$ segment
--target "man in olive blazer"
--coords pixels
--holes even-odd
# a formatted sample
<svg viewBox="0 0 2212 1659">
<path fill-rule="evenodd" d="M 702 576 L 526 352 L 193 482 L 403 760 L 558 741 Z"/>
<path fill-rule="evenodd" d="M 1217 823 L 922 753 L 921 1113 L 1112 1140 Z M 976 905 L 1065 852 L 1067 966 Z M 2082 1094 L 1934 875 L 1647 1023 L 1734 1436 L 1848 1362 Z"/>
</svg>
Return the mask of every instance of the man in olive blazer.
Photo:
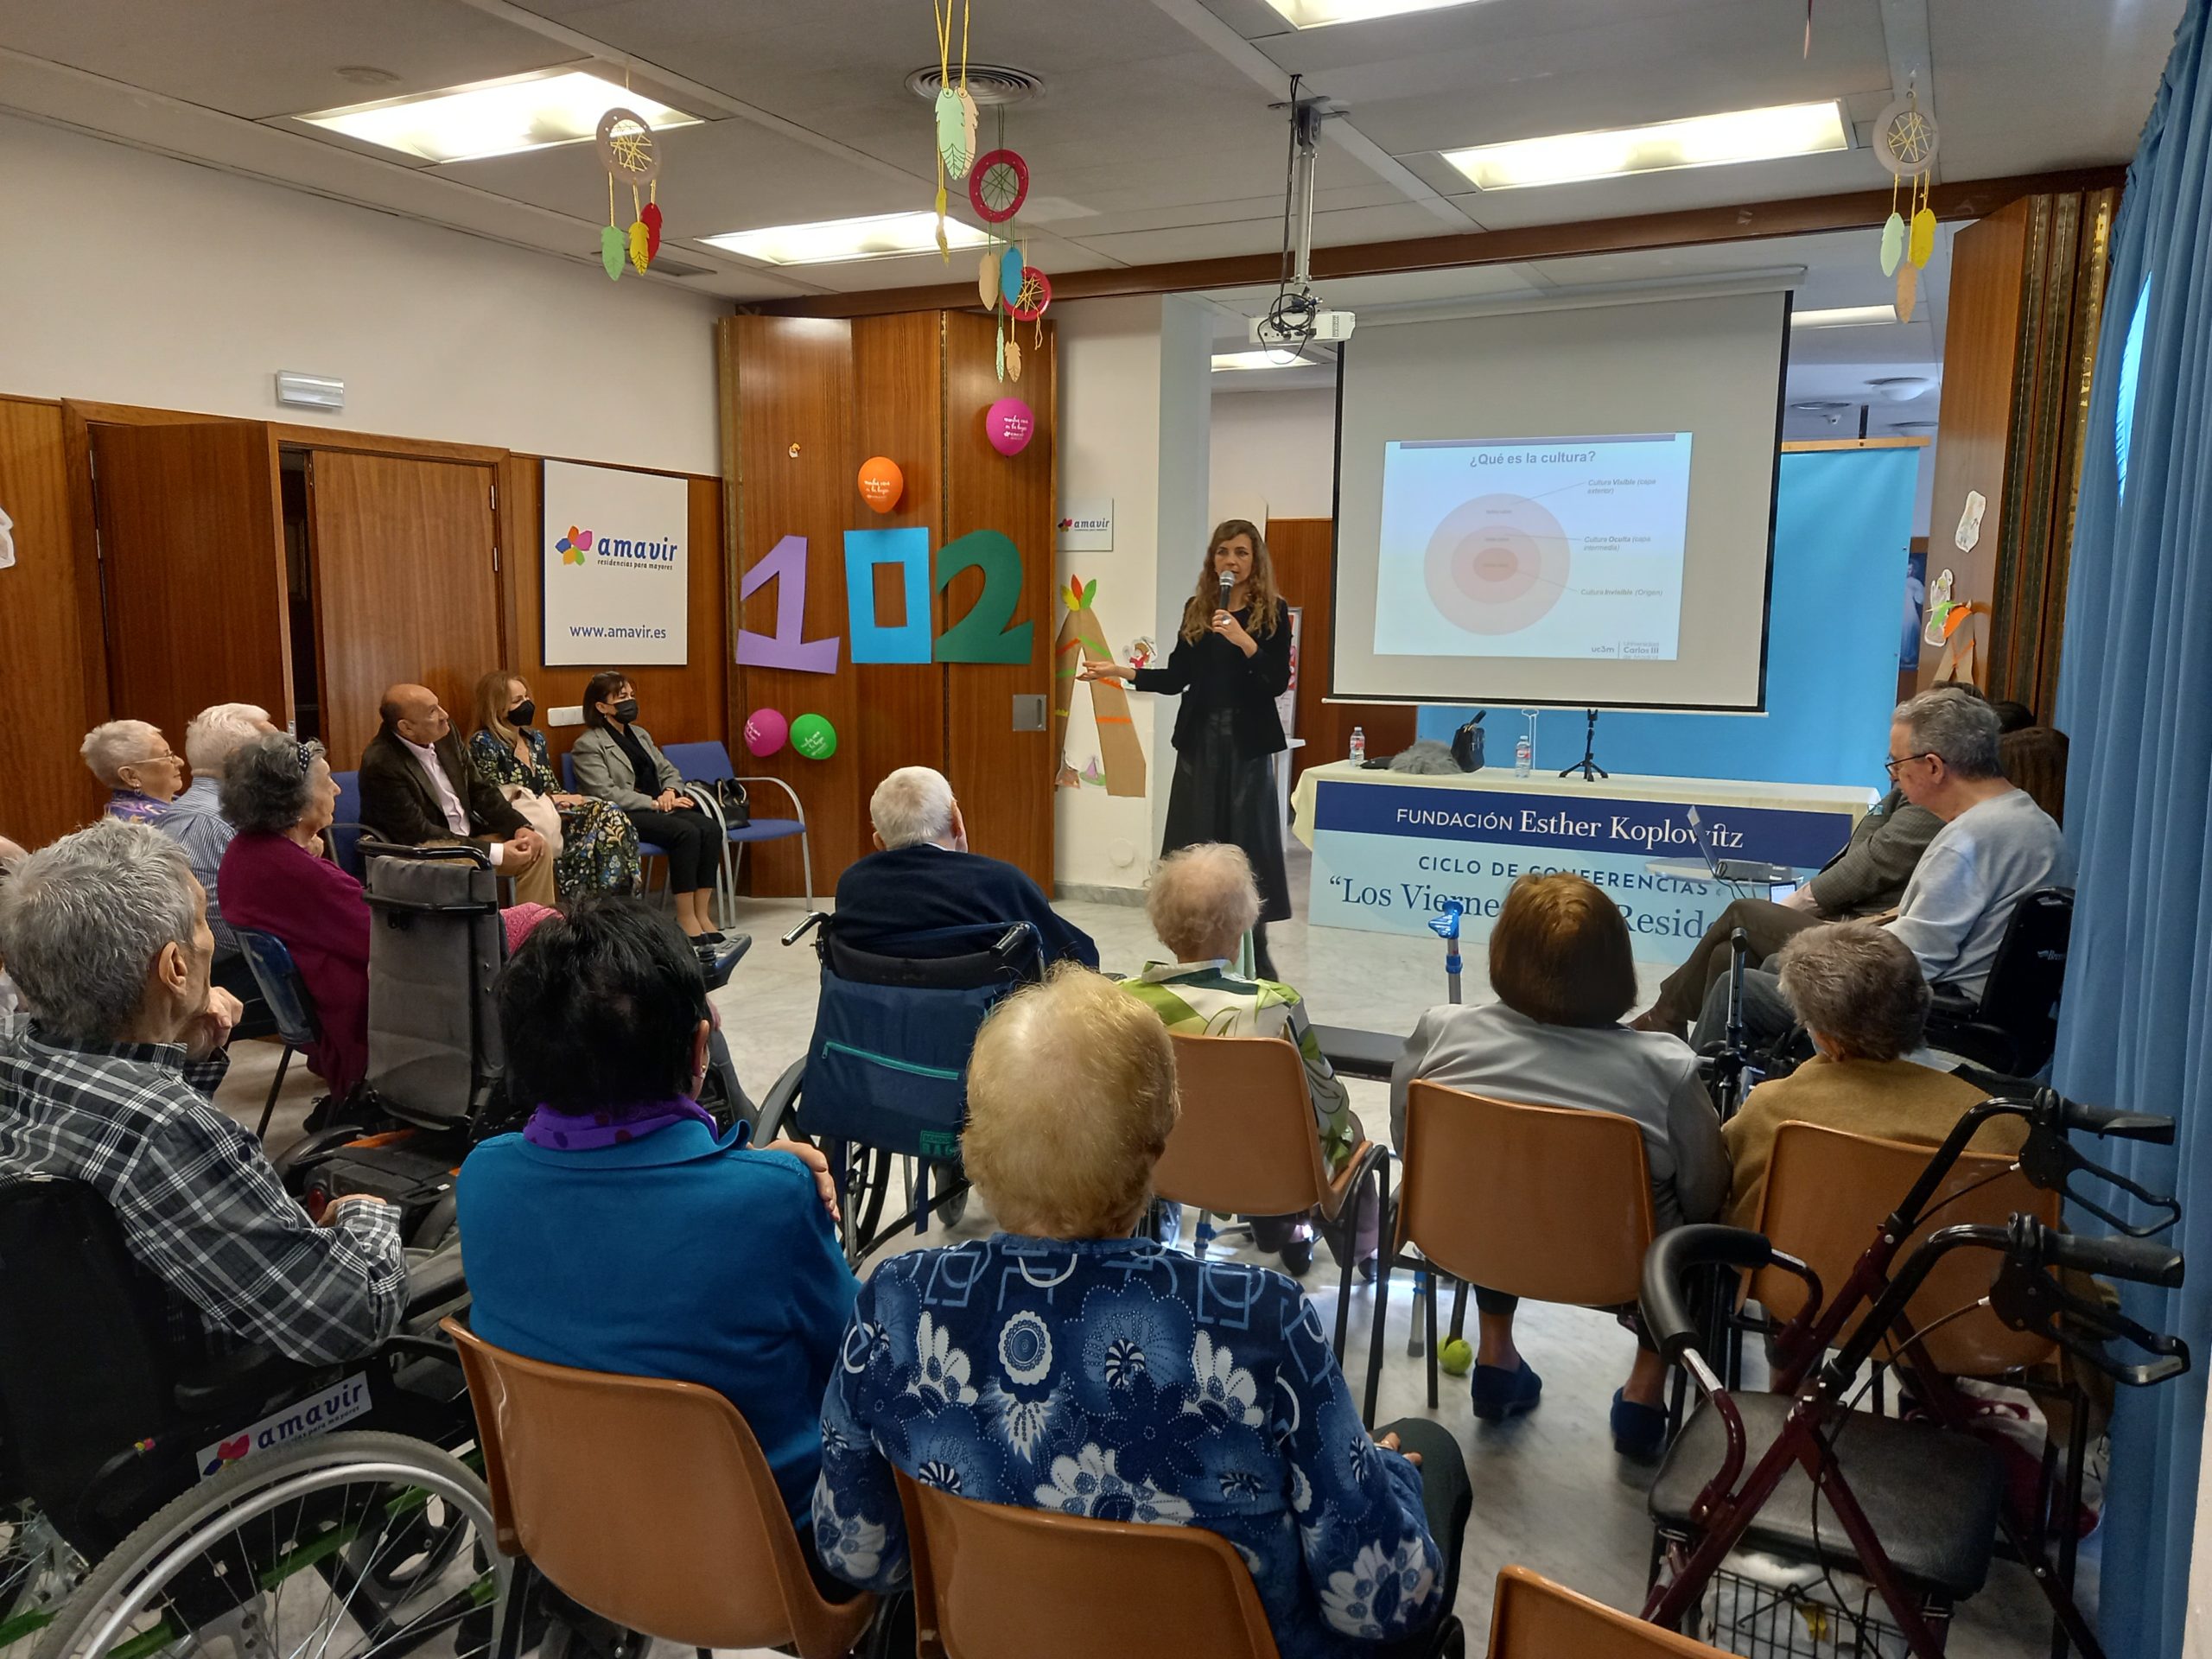
<svg viewBox="0 0 2212 1659">
<path fill-rule="evenodd" d="M 381 728 L 364 751 L 359 773 L 363 820 L 378 838 L 404 846 L 472 841 L 486 847 L 497 871 L 514 880 L 517 899 L 552 906 L 556 899 L 554 863 L 545 842 L 496 787 L 475 774 L 435 692 L 420 684 L 401 683 L 387 689 L 380 703 Z"/>
</svg>

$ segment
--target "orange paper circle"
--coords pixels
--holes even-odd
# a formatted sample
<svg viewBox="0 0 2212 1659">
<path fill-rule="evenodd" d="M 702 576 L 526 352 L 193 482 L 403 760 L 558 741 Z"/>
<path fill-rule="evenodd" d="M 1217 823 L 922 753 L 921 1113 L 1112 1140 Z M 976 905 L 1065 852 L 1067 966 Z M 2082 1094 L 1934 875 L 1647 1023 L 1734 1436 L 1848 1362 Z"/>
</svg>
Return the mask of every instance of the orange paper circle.
<svg viewBox="0 0 2212 1659">
<path fill-rule="evenodd" d="M 858 488 L 866 505 L 877 513 L 888 513 L 895 508 L 903 493 L 904 481 L 901 469 L 887 457 L 875 456 L 864 462 L 858 474 Z"/>
</svg>

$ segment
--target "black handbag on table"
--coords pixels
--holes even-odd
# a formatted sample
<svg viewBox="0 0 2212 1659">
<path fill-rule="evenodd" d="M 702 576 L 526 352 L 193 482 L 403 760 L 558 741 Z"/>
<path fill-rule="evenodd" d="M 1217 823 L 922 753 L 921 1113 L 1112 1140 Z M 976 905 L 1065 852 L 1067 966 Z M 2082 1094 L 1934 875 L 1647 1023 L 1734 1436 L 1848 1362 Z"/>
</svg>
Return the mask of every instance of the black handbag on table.
<svg viewBox="0 0 2212 1659">
<path fill-rule="evenodd" d="M 1482 769 L 1484 765 L 1484 734 L 1482 725 L 1487 710 L 1480 712 L 1456 730 L 1451 744 L 1452 758 L 1462 772 L 1471 772 Z"/>
</svg>

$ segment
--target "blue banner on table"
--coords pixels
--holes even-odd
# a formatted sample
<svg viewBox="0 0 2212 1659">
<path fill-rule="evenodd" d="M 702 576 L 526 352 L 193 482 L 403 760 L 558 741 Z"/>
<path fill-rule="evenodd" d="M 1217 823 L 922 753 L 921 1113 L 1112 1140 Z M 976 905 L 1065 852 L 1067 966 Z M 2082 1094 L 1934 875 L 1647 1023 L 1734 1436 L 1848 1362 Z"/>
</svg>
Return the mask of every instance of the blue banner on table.
<svg viewBox="0 0 2212 1659">
<path fill-rule="evenodd" d="M 1314 925 L 1417 935 L 1448 899 L 1465 908 L 1465 939 L 1484 939 L 1510 886 L 1522 874 L 1567 870 L 1586 876 L 1610 894 L 1624 911 L 1640 959 L 1679 962 L 1735 893 L 1707 879 L 1652 869 L 1654 862 L 1681 864 L 1700 858 L 1681 803 L 1607 798 L 1602 793 L 1542 795 L 1464 788 L 1389 787 L 1322 780 L 1316 791 L 1309 920 Z M 1853 818 L 1846 813 L 1735 805 L 1700 805 L 1700 812 L 1717 857 L 1765 861 L 1810 872 L 1826 861 L 1848 837 Z"/>
</svg>

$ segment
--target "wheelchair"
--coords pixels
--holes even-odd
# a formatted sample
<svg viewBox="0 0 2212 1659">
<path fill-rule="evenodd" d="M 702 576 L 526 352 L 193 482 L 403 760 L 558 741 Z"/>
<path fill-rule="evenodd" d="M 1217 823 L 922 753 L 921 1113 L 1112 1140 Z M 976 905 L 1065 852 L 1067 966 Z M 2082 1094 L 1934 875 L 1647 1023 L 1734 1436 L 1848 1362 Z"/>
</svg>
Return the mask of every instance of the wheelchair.
<svg viewBox="0 0 2212 1659">
<path fill-rule="evenodd" d="M 957 1162 L 965 1109 L 965 1069 L 978 1027 L 994 1006 L 1012 990 L 1041 978 L 1046 967 L 1041 939 L 1033 923 L 988 924 L 917 931 L 860 947 L 840 937 L 834 915 L 813 912 L 782 938 L 787 948 L 812 932 L 822 969 L 820 997 L 809 1052 L 779 1077 L 761 1106 L 755 1134 L 763 1141 L 780 1133 L 802 1133 L 824 1149 L 839 1192 L 844 1249 L 855 1267 L 907 1226 L 925 1234 L 933 1215 L 948 1225 L 958 1221 L 969 1188 Z M 895 1159 L 906 1163 L 907 1208 L 887 1223 L 883 1219 Z"/>
<path fill-rule="evenodd" d="M 530 1103 L 509 1102 L 501 1085 L 504 1064 L 493 989 L 505 956 L 496 873 L 485 849 L 471 844 L 403 847 L 365 839 L 359 846 L 365 864 L 365 897 L 372 910 L 367 1078 L 334 1113 L 340 1121 L 310 1133 L 273 1160 L 288 1189 L 316 1216 L 331 1198 L 344 1193 L 372 1193 L 398 1208 L 410 1247 L 435 1249 L 453 1230 L 456 1168 L 477 1141 L 518 1127 Z M 724 1128 L 750 1109 L 725 1065 L 711 1067 L 701 1102 Z M 715 957 L 709 988 L 723 983 L 751 944 L 743 936 Z"/>
<path fill-rule="evenodd" d="M 490 1652 L 507 1612 L 507 1564 L 493 1549 L 488 1495 L 473 1463 L 474 1421 L 451 1347 L 432 1335 L 397 1334 L 371 1356 L 341 1364 L 307 1366 L 251 1347 L 198 1352 L 178 1340 L 168 1294 L 132 1260 L 112 1210 L 90 1186 L 35 1175 L 0 1184 L 0 1487 L 11 1527 L 6 1576 L 0 1578 L 0 1649 L 16 1656 L 144 1656 L 219 1637 L 256 1659 L 312 1631 L 340 1652 L 397 1656 L 435 1643 L 441 1652 Z M 423 1264 L 410 1287 L 410 1322 L 423 1323 L 465 1296 L 456 1254 Z"/>
<path fill-rule="evenodd" d="M 2171 1143 L 2172 1120 L 2085 1106 L 2044 1089 L 2022 1097 L 1986 1101 L 1965 1115 L 1826 1303 L 1817 1273 L 1753 1230 L 1711 1224 L 1680 1227 L 1659 1237 L 1646 1257 L 1641 1304 L 1645 1326 L 1662 1352 L 1688 1373 L 1703 1402 L 1669 1451 L 1650 1489 L 1656 1561 L 1644 1618 L 1672 1630 L 1699 1608 L 1738 1547 L 1815 1567 L 1834 1587 L 1833 1569 L 1863 1577 L 1892 1622 L 1879 1636 L 1923 1659 L 1941 1655 L 1953 1605 L 1980 1589 L 1999 1540 L 2031 1569 L 2052 1611 L 2056 1654 L 2071 1643 L 2091 1659 L 2105 1653 L 2072 1598 L 2075 1537 L 2069 1508 L 2055 1566 L 2048 1558 L 2049 1474 L 2024 1513 L 1993 1446 L 1968 1432 L 1970 1402 L 1930 1361 L 1923 1342 L 1940 1326 L 1984 1305 L 2009 1329 L 2035 1334 L 2124 1387 L 2155 1386 L 2188 1370 L 2188 1346 L 2060 1284 L 2059 1268 L 2159 1287 L 2182 1283 L 2183 1257 L 2154 1239 L 2179 1219 L 2180 1205 L 2088 1160 L 2068 1140 L 2069 1132 Z M 2120 1230 L 2115 1237 L 2076 1236 L 2017 1212 L 2006 1225 L 1942 1226 L 1897 1262 L 1908 1239 L 1954 1200 L 1936 1196 L 1980 1124 L 2006 1115 L 2026 1120 L 2030 1133 L 2014 1166 L 2034 1184 Z M 1693 1313 L 1692 1288 L 1716 1267 L 1752 1273 L 1771 1266 L 1804 1283 L 1804 1304 L 1772 1338 L 1773 1391 L 1746 1395 L 1723 1380 L 1706 1355 L 1720 1353 L 1712 1320 Z M 1963 1249 L 1995 1252 L 2001 1261 L 1986 1297 L 1912 1328 L 1907 1306 L 1947 1255 Z M 1859 1381 L 1885 1341 L 1919 1410 L 1917 1421 L 1853 1409 L 1855 1391 L 1878 1385 L 1879 1370 Z M 2071 1180 L 2084 1173 L 2125 1194 L 2152 1219 L 2130 1224 Z M 1878 1630 L 1872 1614 L 1828 1607 L 1827 1615 L 1856 1626 L 1864 1651 Z M 2083 1417 L 2076 1411 L 2069 1458 L 2077 1478 L 2084 1452 Z"/>
</svg>

